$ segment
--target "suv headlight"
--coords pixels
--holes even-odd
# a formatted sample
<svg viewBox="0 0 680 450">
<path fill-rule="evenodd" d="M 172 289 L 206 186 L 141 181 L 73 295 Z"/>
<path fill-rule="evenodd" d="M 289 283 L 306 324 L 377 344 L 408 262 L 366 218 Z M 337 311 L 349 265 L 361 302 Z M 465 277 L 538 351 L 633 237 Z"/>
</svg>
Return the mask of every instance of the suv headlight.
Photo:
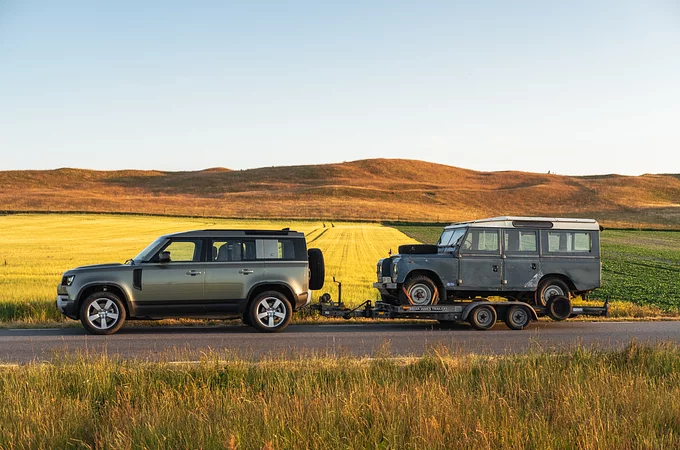
<svg viewBox="0 0 680 450">
<path fill-rule="evenodd" d="M 377 264 L 377 272 L 378 280 L 381 280 L 382 276 L 382 267 L 383 259 L 380 259 Z"/>
<path fill-rule="evenodd" d="M 392 266 L 392 275 L 394 279 L 395 277 L 395 280 L 398 275 L 398 261 L 395 261 Z"/>
<path fill-rule="evenodd" d="M 62 279 L 62 283 L 60 283 L 64 286 L 71 286 L 75 278 L 75 275 L 70 275 L 68 276 L 63 276 Z"/>
</svg>

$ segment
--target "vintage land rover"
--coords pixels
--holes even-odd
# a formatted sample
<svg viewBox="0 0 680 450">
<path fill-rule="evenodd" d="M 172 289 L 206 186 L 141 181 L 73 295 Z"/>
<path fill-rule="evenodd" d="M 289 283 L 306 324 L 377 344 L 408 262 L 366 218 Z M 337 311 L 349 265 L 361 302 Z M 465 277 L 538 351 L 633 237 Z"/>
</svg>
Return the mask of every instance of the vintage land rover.
<svg viewBox="0 0 680 450">
<path fill-rule="evenodd" d="M 378 282 L 373 285 L 379 289 L 383 301 L 396 304 L 425 306 L 460 299 L 476 299 L 497 296 L 545 307 L 551 297 L 559 295 L 569 297 L 585 294 L 601 285 L 601 272 L 599 233 L 602 229 L 596 220 L 588 219 L 524 217 L 498 217 L 453 224 L 445 227 L 436 245 L 401 245 L 398 254 L 380 260 L 377 265 Z"/>
</svg>

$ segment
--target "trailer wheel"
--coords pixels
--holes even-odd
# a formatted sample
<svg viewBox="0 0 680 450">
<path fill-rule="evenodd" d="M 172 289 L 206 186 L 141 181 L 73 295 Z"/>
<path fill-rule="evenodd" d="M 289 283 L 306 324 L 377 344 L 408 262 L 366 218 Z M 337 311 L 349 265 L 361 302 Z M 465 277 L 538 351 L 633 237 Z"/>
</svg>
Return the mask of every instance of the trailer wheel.
<svg viewBox="0 0 680 450">
<path fill-rule="evenodd" d="M 546 307 L 548 314 L 550 318 L 556 321 L 563 321 L 570 317 L 572 313 L 572 307 L 571 302 L 568 297 L 562 295 L 558 295 L 550 298 L 548 302 Z"/>
<path fill-rule="evenodd" d="M 472 327 L 478 330 L 487 330 L 491 328 L 495 325 L 497 319 L 497 315 L 495 309 L 489 305 L 482 305 L 473 309 L 469 316 L 469 321 Z"/>
<path fill-rule="evenodd" d="M 433 280 L 426 276 L 415 276 L 405 283 L 400 292 L 400 299 L 402 304 L 409 304 L 419 306 L 433 305 L 437 303 L 439 299 L 439 292 L 437 287 Z"/>
<path fill-rule="evenodd" d="M 513 330 L 521 330 L 525 328 L 529 324 L 531 320 L 531 316 L 529 311 L 525 306 L 516 305 L 509 308 L 505 318 L 505 322 L 508 327 Z"/>
</svg>

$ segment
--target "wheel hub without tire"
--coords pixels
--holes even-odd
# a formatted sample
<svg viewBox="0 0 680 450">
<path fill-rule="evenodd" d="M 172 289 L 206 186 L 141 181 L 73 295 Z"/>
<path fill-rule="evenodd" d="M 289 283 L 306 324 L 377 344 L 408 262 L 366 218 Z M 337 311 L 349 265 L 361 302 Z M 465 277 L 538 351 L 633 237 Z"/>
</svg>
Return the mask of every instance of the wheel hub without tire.
<svg viewBox="0 0 680 450">
<path fill-rule="evenodd" d="M 409 289 L 409 295 L 413 303 L 413 304 L 421 306 L 430 304 L 432 299 L 432 293 L 428 286 L 421 284 L 416 284 Z"/>
</svg>

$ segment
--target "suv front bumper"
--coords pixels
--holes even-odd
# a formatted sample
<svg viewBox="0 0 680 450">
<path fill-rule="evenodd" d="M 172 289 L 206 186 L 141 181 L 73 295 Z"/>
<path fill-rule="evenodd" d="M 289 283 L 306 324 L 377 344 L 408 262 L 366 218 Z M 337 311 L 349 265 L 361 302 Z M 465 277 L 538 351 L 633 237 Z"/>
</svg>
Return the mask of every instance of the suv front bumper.
<svg viewBox="0 0 680 450">
<path fill-rule="evenodd" d="M 56 302 L 56 306 L 59 312 L 68 317 L 72 319 L 77 319 L 76 303 L 75 300 L 71 300 L 67 295 L 57 295 Z"/>
</svg>

